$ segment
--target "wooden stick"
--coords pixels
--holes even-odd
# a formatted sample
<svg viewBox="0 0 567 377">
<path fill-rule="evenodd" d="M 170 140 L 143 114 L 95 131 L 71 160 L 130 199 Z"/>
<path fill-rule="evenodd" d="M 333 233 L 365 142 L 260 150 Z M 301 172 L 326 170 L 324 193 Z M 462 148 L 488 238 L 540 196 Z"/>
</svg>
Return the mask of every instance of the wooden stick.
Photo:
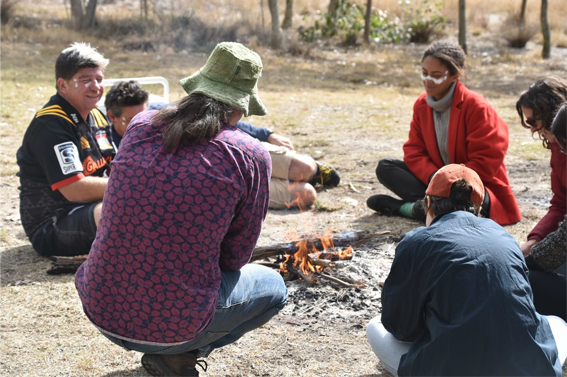
<svg viewBox="0 0 567 377">
<path fill-rule="evenodd" d="M 358 284 L 354 284 L 348 283 L 338 278 L 325 273 L 320 273 L 320 275 L 324 278 L 332 281 L 339 284 L 340 285 L 347 288 L 360 288 L 364 287 L 364 283 L 359 282 Z"/>
<path fill-rule="evenodd" d="M 326 268 L 334 268 L 336 264 L 329 260 L 313 258 L 310 258 L 310 260 L 313 265 L 322 266 Z"/>
<path fill-rule="evenodd" d="M 314 284 L 317 283 L 317 278 L 313 275 L 309 275 L 305 273 L 299 269 L 296 270 L 296 271 L 300 277 L 308 283 L 310 284 Z"/>
</svg>

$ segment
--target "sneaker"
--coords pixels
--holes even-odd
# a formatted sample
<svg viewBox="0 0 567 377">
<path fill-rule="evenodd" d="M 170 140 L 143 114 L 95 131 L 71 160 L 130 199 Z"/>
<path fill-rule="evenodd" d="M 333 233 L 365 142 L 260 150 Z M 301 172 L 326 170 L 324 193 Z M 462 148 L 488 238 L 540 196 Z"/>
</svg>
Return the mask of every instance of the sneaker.
<svg viewBox="0 0 567 377">
<path fill-rule="evenodd" d="M 322 186 L 332 187 L 336 187 L 340 182 L 340 177 L 337 171 L 329 165 L 323 162 L 316 162 L 318 167 L 317 172 L 310 181 L 309 183 L 313 185 L 319 184 Z"/>
<path fill-rule="evenodd" d="M 205 360 L 198 360 L 195 352 L 189 352 L 184 354 L 169 355 L 157 354 L 145 354 L 142 356 L 141 363 L 150 375 L 159 377 L 174 376 L 183 376 L 198 377 L 199 373 L 196 368 L 197 365 L 206 371 L 208 366 Z"/>
<path fill-rule="evenodd" d="M 377 212 L 382 215 L 389 216 L 400 216 L 401 214 L 399 210 L 405 202 L 401 200 L 396 199 L 387 195 L 374 195 L 367 199 L 367 206 L 371 209 Z"/>
</svg>

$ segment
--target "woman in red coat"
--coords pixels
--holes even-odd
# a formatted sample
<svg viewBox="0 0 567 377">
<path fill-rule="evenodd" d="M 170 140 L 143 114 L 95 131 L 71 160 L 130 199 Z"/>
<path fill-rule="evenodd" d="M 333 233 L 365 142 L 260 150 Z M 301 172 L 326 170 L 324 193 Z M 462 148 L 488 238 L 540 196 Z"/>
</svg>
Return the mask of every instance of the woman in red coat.
<svg viewBox="0 0 567 377">
<path fill-rule="evenodd" d="M 557 229 L 559 223 L 567 212 L 567 156 L 561 152 L 561 148 L 551 130 L 552 121 L 560 108 L 567 100 L 567 81 L 556 77 L 545 78 L 532 84 L 529 89 L 522 94 L 517 102 L 516 106 L 522 125 L 534 134 L 537 132 L 545 148 L 551 151 L 550 163 L 551 167 L 551 187 L 553 194 L 548 212 L 538 223 L 528 235 L 528 241 L 521 246 L 524 256 L 528 255 L 535 244 Z"/>
<path fill-rule="evenodd" d="M 400 200 L 387 195 L 374 195 L 367 200 L 367 206 L 383 215 L 397 215 L 424 220 L 425 216 L 421 203 L 429 180 L 438 169 L 448 164 L 462 164 L 476 171 L 483 181 L 486 192 L 485 199 L 482 205 L 481 215 L 492 219 L 500 225 L 512 224 L 520 220 L 521 216 L 516 200 L 510 186 L 504 161 L 508 146 L 508 126 L 482 96 L 466 88 L 458 79 L 465 73 L 465 54 L 459 45 L 448 42 L 438 41 L 429 46 L 424 53 L 421 61 L 422 69 L 421 77 L 426 92 L 419 97 L 414 105 L 408 140 L 404 145 L 404 161 L 390 158 L 381 159 L 375 172 L 381 183 L 401 198 Z"/>
</svg>

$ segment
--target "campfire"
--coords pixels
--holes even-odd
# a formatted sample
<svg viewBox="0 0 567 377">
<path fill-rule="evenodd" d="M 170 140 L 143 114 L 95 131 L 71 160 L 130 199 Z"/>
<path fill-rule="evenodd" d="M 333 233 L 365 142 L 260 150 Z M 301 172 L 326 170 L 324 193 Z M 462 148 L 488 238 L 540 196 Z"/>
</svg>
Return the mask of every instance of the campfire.
<svg viewBox="0 0 567 377">
<path fill-rule="evenodd" d="M 333 282 L 343 287 L 354 288 L 361 288 L 365 286 L 364 282 L 353 280 L 345 276 L 339 276 L 335 271 L 338 267 L 339 262 L 352 260 L 354 252 L 353 247 L 379 237 L 387 236 L 391 233 L 387 231 L 378 233 L 350 232 L 343 234 L 333 235 L 329 233 L 323 236 L 312 234 L 305 236 L 292 235 L 290 242 L 278 245 L 256 248 L 252 257 L 255 262 L 278 270 L 286 281 L 300 279 L 310 284 L 316 284 L 321 279 Z"/>
</svg>

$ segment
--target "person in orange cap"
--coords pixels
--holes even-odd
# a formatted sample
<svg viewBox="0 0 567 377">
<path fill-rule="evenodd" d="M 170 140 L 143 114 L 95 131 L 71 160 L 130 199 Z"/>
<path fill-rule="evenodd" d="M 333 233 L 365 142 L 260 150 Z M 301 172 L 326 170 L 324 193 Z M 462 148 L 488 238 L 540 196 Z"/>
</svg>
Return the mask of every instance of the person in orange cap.
<svg viewBox="0 0 567 377">
<path fill-rule="evenodd" d="M 397 247 L 391 270 L 382 290 L 382 315 L 373 319 L 367 327 L 367 336 L 372 349 L 388 370 L 395 375 L 520 375 L 561 376 L 561 365 L 567 354 L 567 345 L 559 342 L 567 338 L 567 325 L 558 317 L 543 317 L 536 312 L 528 279 L 528 271 L 518 244 L 502 227 L 492 220 L 478 217 L 484 199 L 485 189 L 480 177 L 475 171 L 463 165 L 449 164 L 438 170 L 427 187 L 423 201 L 427 227 L 420 227 L 407 234 Z"/>
</svg>

